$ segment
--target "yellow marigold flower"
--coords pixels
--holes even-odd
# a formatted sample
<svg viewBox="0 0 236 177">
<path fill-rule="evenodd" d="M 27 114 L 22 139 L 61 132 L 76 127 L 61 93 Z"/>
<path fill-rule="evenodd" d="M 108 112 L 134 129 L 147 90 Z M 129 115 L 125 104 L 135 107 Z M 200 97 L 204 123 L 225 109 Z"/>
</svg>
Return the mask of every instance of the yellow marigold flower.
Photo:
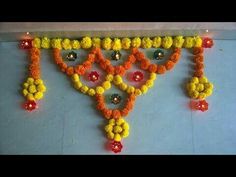
<svg viewBox="0 0 236 177">
<path fill-rule="evenodd" d="M 126 90 L 128 86 L 126 86 L 128 85 L 122 82 L 119 86 L 120 89 L 124 91 Z"/>
<path fill-rule="evenodd" d="M 50 39 L 46 37 L 43 37 L 41 43 L 41 47 L 46 49 L 50 48 Z"/>
<path fill-rule="evenodd" d="M 51 44 L 52 48 L 62 49 L 61 43 L 62 39 L 60 38 L 54 38 L 56 39 L 52 39 Z"/>
<path fill-rule="evenodd" d="M 203 76 L 204 77 L 199 78 L 199 82 L 203 84 L 208 82 L 208 81 L 207 77 Z"/>
<path fill-rule="evenodd" d="M 96 89 L 96 93 L 99 94 L 103 94 L 104 92 L 104 88 L 100 86 L 97 86 Z"/>
<path fill-rule="evenodd" d="M 34 93 L 37 92 L 36 87 L 35 85 L 30 85 L 28 90 L 29 90 L 30 93 Z"/>
<path fill-rule="evenodd" d="M 97 47 L 100 48 L 101 46 L 101 39 L 96 37 L 95 37 L 93 38 L 92 39 L 92 43 L 93 47 Z"/>
<path fill-rule="evenodd" d="M 123 81 L 122 77 L 120 75 L 116 75 L 115 77 L 114 75 L 113 81 L 115 85 L 118 85 L 122 83 Z"/>
<path fill-rule="evenodd" d="M 147 80 L 145 85 L 149 88 L 153 87 L 154 83 L 153 80 L 149 80 L 151 79 Z"/>
<path fill-rule="evenodd" d="M 77 40 L 72 40 L 71 43 L 72 50 L 73 49 L 77 50 L 81 47 L 79 41 Z"/>
<path fill-rule="evenodd" d="M 28 90 L 27 89 L 23 89 L 22 93 L 23 93 L 24 96 L 27 96 L 28 92 Z"/>
<path fill-rule="evenodd" d="M 136 96 L 138 96 L 142 95 L 142 91 L 139 89 L 135 89 L 134 93 L 135 93 Z"/>
<path fill-rule="evenodd" d="M 105 81 L 102 83 L 102 87 L 106 90 L 110 89 L 111 87 L 111 83 L 109 81 Z"/>
<path fill-rule="evenodd" d="M 34 79 L 30 77 L 27 79 L 27 83 L 31 85 L 32 84 L 34 84 Z"/>
<path fill-rule="evenodd" d="M 214 87 L 214 85 L 213 84 L 208 82 L 209 83 L 205 83 L 204 86 L 205 88 L 209 89 L 213 89 Z"/>
<path fill-rule="evenodd" d="M 166 49 L 168 49 L 172 46 L 173 42 L 173 40 L 171 36 L 165 36 L 164 38 L 163 36 L 162 43 L 162 47 Z"/>
<path fill-rule="evenodd" d="M 155 80 L 157 76 L 158 75 L 154 73 L 150 73 L 150 78 L 151 80 Z"/>
<path fill-rule="evenodd" d="M 191 82 L 192 83 L 196 84 L 200 82 L 199 81 L 198 77 L 192 77 Z"/>
<path fill-rule="evenodd" d="M 37 100 L 39 100 L 43 98 L 43 93 L 41 92 L 37 92 L 34 94 L 34 98 Z"/>
<path fill-rule="evenodd" d="M 102 47 L 106 50 L 110 50 L 111 49 L 112 41 L 109 37 L 107 37 L 103 39 L 102 42 Z"/>
<path fill-rule="evenodd" d="M 136 38 L 132 39 L 131 43 L 132 47 L 134 47 L 139 48 L 141 45 L 141 39 L 138 37 L 134 37 Z"/>
<path fill-rule="evenodd" d="M 126 90 L 128 94 L 129 93 L 130 95 L 130 93 L 134 93 L 135 89 L 133 86 L 128 86 Z"/>
<path fill-rule="evenodd" d="M 108 74 L 108 76 L 107 74 L 105 78 L 106 80 L 111 82 L 113 79 L 113 75 L 112 74 Z"/>
<path fill-rule="evenodd" d="M 200 36 L 196 36 L 195 38 L 194 36 L 194 42 L 195 40 L 194 44 L 195 42 L 194 47 L 201 47 L 202 45 L 202 40 Z"/>
<path fill-rule="evenodd" d="M 27 99 L 30 100 L 35 100 L 34 95 L 30 93 L 27 94 Z"/>
<path fill-rule="evenodd" d="M 212 89 L 207 88 L 206 90 L 205 88 L 204 94 L 205 92 L 206 96 L 210 96 L 212 93 L 213 92 Z"/>
<path fill-rule="evenodd" d="M 77 74 L 73 74 L 71 77 L 72 81 L 75 82 L 79 82 L 80 80 L 79 75 Z"/>
<path fill-rule="evenodd" d="M 74 82 L 74 88 L 78 90 L 84 85 L 79 81 L 76 82 Z"/>
<path fill-rule="evenodd" d="M 41 39 L 39 38 L 34 38 L 33 42 L 32 43 L 33 47 L 37 48 L 41 48 Z"/>
<path fill-rule="evenodd" d="M 107 133 L 107 137 L 112 140 L 119 141 L 121 141 L 121 139 L 127 137 L 129 134 L 129 124 L 122 118 L 118 119 L 110 119 L 108 125 L 104 126 L 106 127 L 104 128 Z"/>
<path fill-rule="evenodd" d="M 122 48 L 125 49 L 129 49 L 131 44 L 131 40 L 128 38 L 123 38 L 121 44 L 122 42 Z"/>
<path fill-rule="evenodd" d="M 144 37 L 142 40 L 142 47 L 145 48 L 151 48 L 153 43 L 153 41 L 148 37 Z"/>
<path fill-rule="evenodd" d="M 83 49 L 87 49 L 91 48 L 92 45 L 92 41 L 90 37 L 84 37 L 83 39 L 82 37 L 81 43 L 80 41 L 81 46 Z"/>
<path fill-rule="evenodd" d="M 40 83 L 37 87 L 37 91 L 44 92 L 46 91 L 46 89 L 45 85 L 41 84 Z"/>
<path fill-rule="evenodd" d="M 43 84 L 43 80 L 41 79 L 36 79 L 34 82 L 35 85 Z"/>
<path fill-rule="evenodd" d="M 159 48 L 161 45 L 161 37 L 156 37 L 153 39 L 153 44 L 151 45 L 155 48 Z"/>
<path fill-rule="evenodd" d="M 143 94 L 147 93 L 148 89 L 149 88 L 145 85 L 142 85 L 141 88 L 141 90 Z"/>
<path fill-rule="evenodd" d="M 173 41 L 173 46 L 178 48 L 182 48 L 183 42 L 184 44 L 184 40 L 183 36 L 176 36 Z"/>
<path fill-rule="evenodd" d="M 196 85 L 196 90 L 200 92 L 204 90 L 204 85 L 200 83 Z"/>
<path fill-rule="evenodd" d="M 186 37 L 184 43 L 184 47 L 187 48 L 192 48 L 194 46 L 195 42 L 193 37 Z"/>
<path fill-rule="evenodd" d="M 80 91 L 85 94 L 88 90 L 89 89 L 86 85 L 82 85 L 82 87 L 80 87 Z M 80 82 L 75 82 L 78 83 Z"/>
<path fill-rule="evenodd" d="M 29 85 L 29 83 L 25 82 L 23 85 L 24 88 L 27 89 Z"/>
<path fill-rule="evenodd" d="M 115 38 L 112 45 L 112 49 L 118 51 L 119 49 L 120 51 L 122 47 L 121 44 L 121 40 L 119 38 Z"/>
<path fill-rule="evenodd" d="M 96 92 L 94 89 L 90 88 L 87 93 L 89 94 L 87 95 L 93 96 L 97 93 Z"/>
<path fill-rule="evenodd" d="M 63 49 L 67 50 L 71 50 L 72 49 L 71 44 L 71 43 L 70 39 L 67 38 L 62 41 L 62 45 Z"/>
</svg>

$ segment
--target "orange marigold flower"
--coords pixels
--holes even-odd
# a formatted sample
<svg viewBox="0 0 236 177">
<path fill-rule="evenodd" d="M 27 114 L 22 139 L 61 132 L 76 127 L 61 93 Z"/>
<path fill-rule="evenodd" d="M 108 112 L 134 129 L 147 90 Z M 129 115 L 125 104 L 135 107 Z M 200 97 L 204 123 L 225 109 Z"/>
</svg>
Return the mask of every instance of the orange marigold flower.
<svg viewBox="0 0 236 177">
<path fill-rule="evenodd" d="M 70 75 L 74 74 L 74 68 L 72 67 L 68 67 L 66 70 L 67 75 L 72 76 Z"/>
<path fill-rule="evenodd" d="M 105 118 L 110 119 L 112 114 L 112 110 L 105 108 L 104 110 L 103 108 L 103 113 L 105 117 Z"/>
<path fill-rule="evenodd" d="M 195 67 L 194 66 L 195 70 L 202 70 L 204 68 L 204 64 L 200 62 L 196 62 Z"/>
<path fill-rule="evenodd" d="M 204 60 L 203 55 L 201 54 L 196 55 L 194 57 L 194 61 L 195 63 L 199 62 L 203 62 Z"/>
<path fill-rule="evenodd" d="M 92 64 L 95 60 L 95 54 L 89 54 L 88 57 L 87 61 L 91 62 Z"/>
<path fill-rule="evenodd" d="M 161 65 L 159 65 L 158 64 L 156 73 L 160 74 L 164 74 L 166 70 L 165 66 Z"/>
<path fill-rule="evenodd" d="M 165 66 L 167 70 L 170 70 L 174 67 L 175 63 L 174 62 L 169 60 L 169 61 L 166 62 Z"/>
<path fill-rule="evenodd" d="M 138 49 L 139 48 L 134 47 L 136 48 L 131 48 L 131 53 L 135 55 L 135 54 L 139 52 Z"/>
<path fill-rule="evenodd" d="M 117 119 L 119 119 L 121 116 L 121 114 L 119 110 L 115 109 L 112 111 L 112 118 Z"/>
<path fill-rule="evenodd" d="M 146 59 L 143 59 L 141 62 L 141 69 L 146 70 L 147 70 L 150 64 L 150 61 Z"/>
<path fill-rule="evenodd" d="M 121 116 L 125 117 L 126 116 L 128 115 L 129 111 L 127 108 L 123 108 L 125 109 L 121 110 Z"/>
<path fill-rule="evenodd" d="M 134 55 L 132 54 L 133 55 L 129 55 L 127 61 L 132 62 L 130 63 L 135 63 L 136 59 Z"/>
<path fill-rule="evenodd" d="M 84 75 L 86 71 L 84 66 L 82 65 L 78 65 L 77 67 L 76 65 L 75 72 L 80 75 Z"/>
<path fill-rule="evenodd" d="M 130 61 L 126 61 L 124 64 L 124 68 L 127 70 L 131 68 L 132 67 L 132 63 Z"/>
<path fill-rule="evenodd" d="M 203 75 L 203 70 L 197 70 L 194 72 L 194 76 L 198 77 L 202 77 Z"/>
<path fill-rule="evenodd" d="M 194 47 L 193 50 L 193 54 L 195 55 L 202 54 L 204 50 L 202 47 Z"/>
<path fill-rule="evenodd" d="M 106 70 L 108 74 L 110 74 L 114 75 L 115 71 L 114 67 L 112 65 L 108 65 L 110 66 L 107 66 Z"/>
<path fill-rule="evenodd" d="M 180 54 L 181 52 L 181 48 L 175 48 L 174 51 L 175 52 Z"/>
<path fill-rule="evenodd" d="M 122 74 L 123 76 L 125 72 L 125 68 L 122 66 L 115 66 L 115 73 L 122 76 Z"/>
<path fill-rule="evenodd" d="M 92 65 L 90 61 L 85 61 L 83 64 L 84 68 L 87 70 L 91 69 Z"/>
<path fill-rule="evenodd" d="M 98 103 L 96 107 L 97 109 L 103 111 L 101 110 L 105 109 L 105 105 L 104 102 L 99 102 L 101 103 Z"/>
<path fill-rule="evenodd" d="M 150 64 L 148 69 L 149 71 L 150 72 L 155 73 L 157 69 L 157 65 L 155 64 Z"/>
<path fill-rule="evenodd" d="M 140 61 L 145 59 L 145 55 L 141 52 L 137 52 L 135 55 L 137 60 Z"/>
</svg>

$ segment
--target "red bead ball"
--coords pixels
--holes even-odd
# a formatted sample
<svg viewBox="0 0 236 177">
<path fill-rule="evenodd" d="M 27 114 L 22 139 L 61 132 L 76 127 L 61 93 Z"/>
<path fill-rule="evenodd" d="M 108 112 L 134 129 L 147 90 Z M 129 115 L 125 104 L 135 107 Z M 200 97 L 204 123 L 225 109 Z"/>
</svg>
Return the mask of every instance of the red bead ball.
<svg viewBox="0 0 236 177">
<path fill-rule="evenodd" d="M 123 144 L 122 146 L 121 142 L 113 141 L 111 144 L 111 149 L 114 153 L 118 153 L 121 152 L 122 148 L 123 148 Z"/>
<path fill-rule="evenodd" d="M 97 71 L 94 71 L 90 72 L 88 76 L 89 80 L 90 81 L 94 82 L 98 80 L 99 78 L 99 73 Z"/>
<path fill-rule="evenodd" d="M 207 38 L 204 38 L 202 43 L 202 47 L 207 48 L 211 48 L 213 45 L 213 40 L 211 38 L 205 37 Z"/>
<path fill-rule="evenodd" d="M 35 101 L 31 100 L 27 100 L 24 104 L 24 109 L 28 111 L 31 111 L 37 108 L 37 103 Z"/>
<path fill-rule="evenodd" d="M 23 49 L 31 49 L 32 47 L 32 39 L 24 39 L 20 41 L 20 48 Z"/>
<path fill-rule="evenodd" d="M 133 73 L 132 76 L 132 80 L 136 82 L 138 82 L 142 80 L 143 80 L 144 76 L 142 72 L 138 71 L 137 71 Z"/>
</svg>

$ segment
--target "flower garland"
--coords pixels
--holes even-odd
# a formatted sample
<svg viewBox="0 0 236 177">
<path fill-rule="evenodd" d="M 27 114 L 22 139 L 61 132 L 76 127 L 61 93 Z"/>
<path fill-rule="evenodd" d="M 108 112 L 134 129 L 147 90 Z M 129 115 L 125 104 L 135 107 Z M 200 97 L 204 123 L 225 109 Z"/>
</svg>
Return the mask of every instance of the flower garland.
<svg viewBox="0 0 236 177">
<path fill-rule="evenodd" d="M 73 40 L 66 38 L 64 39 L 60 38 L 56 38 L 50 39 L 46 37 L 40 38 L 36 38 L 32 41 L 33 47 L 38 48 L 45 48 L 43 49 L 55 48 L 67 50 L 71 50 L 72 49 L 77 50 L 81 48 L 84 49 L 89 49 L 95 47 L 102 48 L 105 50 L 120 50 L 122 49 L 127 50 L 133 48 L 140 48 L 140 47 L 145 49 L 150 48 L 161 48 L 168 49 L 172 47 L 179 48 L 183 48 L 181 47 L 188 48 L 201 47 L 203 42 L 202 38 L 198 36 L 193 37 L 189 37 L 177 36 L 176 37 L 168 36 L 161 37 L 159 36 L 151 38 L 149 37 L 142 37 L 144 38 L 136 37 L 131 39 L 126 37 L 121 39 L 119 38 L 114 38 L 113 41 L 110 37 L 106 37 L 102 39 L 97 37 L 93 37 L 93 38 L 86 36 L 79 40 L 75 39 Z"/>
<path fill-rule="evenodd" d="M 23 84 L 23 88 L 22 92 L 24 97 L 26 97 L 27 101 L 25 102 L 24 107 L 26 110 L 31 111 L 38 107 L 35 101 L 35 100 L 39 100 L 43 98 L 44 94 L 45 91 L 46 93 L 46 88 L 40 76 L 40 50 L 37 48 L 32 48 L 30 51 L 30 62 L 31 62 L 29 66 L 29 76 L 25 82 Z"/>
<path fill-rule="evenodd" d="M 181 55 L 181 48 L 193 48 L 193 53 L 194 71 L 193 76 L 186 86 L 188 97 L 199 100 L 190 106 L 193 108 L 203 111 L 208 110 L 208 104 L 204 99 L 211 95 L 213 90 L 213 86 L 204 75 L 204 67 L 203 48 L 211 48 L 213 44 L 212 39 L 208 38 L 203 39 L 199 36 L 191 37 L 176 36 L 174 37 L 168 36 L 160 37 L 158 36 L 153 38 L 147 37 L 140 38 L 136 37 L 132 39 L 126 37 L 121 39 L 117 38 L 112 39 L 108 37 L 101 39 L 97 37 L 91 38 L 87 36 L 79 40 L 75 40 L 56 38 L 50 39 L 46 37 L 22 40 L 19 46 L 23 49 L 30 49 L 30 55 L 29 76 L 23 86 L 23 94 L 26 98 L 25 109 L 32 111 L 38 106 L 35 101 L 43 98 L 46 88 L 40 75 L 40 48 L 46 49 L 53 48 L 53 59 L 63 73 L 67 74 L 71 78 L 74 88 L 82 93 L 95 98 L 97 104 L 96 107 L 109 122 L 105 127 L 105 131 L 110 142 L 112 151 L 116 153 L 121 152 L 123 146 L 121 142 L 123 138 L 129 137 L 129 125 L 125 118 L 133 108 L 137 97 L 146 93 L 149 89 L 153 87 L 157 74 L 163 74 L 167 71 L 172 70 L 179 60 Z M 111 88 L 112 83 L 120 89 L 128 94 L 124 107 L 121 109 L 110 109 L 106 107 L 104 93 Z M 129 85 L 123 81 L 122 76 L 137 62 L 141 70 L 149 73 L 149 78 L 139 88 Z M 90 70 L 95 62 L 105 71 L 107 75 L 101 85 L 98 85 L 92 88 L 82 82 L 80 77 Z M 154 64 L 137 48 L 159 48 L 172 49 L 173 53 L 169 57 L 163 64 Z M 78 64 L 74 66 L 68 66 L 61 55 L 61 50 L 77 50 L 81 48 L 86 50 L 91 49 L 86 59 L 82 64 Z M 108 50 L 115 50 L 111 58 L 115 60 L 120 59 L 121 54 L 119 51 L 123 49 L 131 51 L 127 58 L 122 64 L 115 66 L 112 65 L 110 60 L 104 57 L 101 49 Z M 140 70 L 133 73 L 133 81 L 138 82 L 143 79 L 143 74 Z M 159 49 L 154 52 L 154 58 L 159 60 L 164 57 L 164 52 Z M 91 76 L 90 81 L 97 82 L 99 74 L 95 71 L 90 73 Z M 77 57 L 76 52 L 70 52 L 67 57 L 68 61 L 74 61 Z M 120 102 L 121 96 L 118 94 L 113 94 L 113 98 L 112 103 L 117 104 Z"/>
</svg>

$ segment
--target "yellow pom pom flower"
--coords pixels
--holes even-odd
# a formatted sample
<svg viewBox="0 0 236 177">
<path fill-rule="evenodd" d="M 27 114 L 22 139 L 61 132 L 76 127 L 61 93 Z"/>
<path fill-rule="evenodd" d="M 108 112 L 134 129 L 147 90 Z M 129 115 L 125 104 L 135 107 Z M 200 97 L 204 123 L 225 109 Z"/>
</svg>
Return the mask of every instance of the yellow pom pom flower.
<svg viewBox="0 0 236 177">
<path fill-rule="evenodd" d="M 150 80 L 147 80 L 145 85 L 149 88 L 153 87 L 154 83 L 153 80 L 149 79 Z"/>
<path fill-rule="evenodd" d="M 184 43 L 184 47 L 187 48 L 192 48 L 194 46 L 195 42 L 193 37 L 186 37 Z"/>
<path fill-rule="evenodd" d="M 101 39 L 97 37 L 93 37 L 95 38 L 92 38 L 92 45 L 93 47 L 97 47 L 100 48 L 101 46 Z"/>
<path fill-rule="evenodd" d="M 142 40 L 142 47 L 145 48 L 151 48 L 153 43 L 153 41 L 148 37 L 144 37 Z"/>
<path fill-rule="evenodd" d="M 51 44 L 52 48 L 62 49 L 61 43 L 62 39 L 60 38 L 54 38 L 56 39 L 52 39 Z"/>
<path fill-rule="evenodd" d="M 196 36 L 195 38 L 194 36 L 194 42 L 195 40 L 194 44 L 195 42 L 194 47 L 201 47 L 202 45 L 202 40 L 200 36 Z"/>
<path fill-rule="evenodd" d="M 173 41 L 173 46 L 178 48 L 182 48 L 183 42 L 184 44 L 184 40 L 183 36 L 176 36 Z"/>
<path fill-rule="evenodd" d="M 79 41 L 77 40 L 72 40 L 71 43 L 72 50 L 73 49 L 77 50 L 81 47 Z"/>
<path fill-rule="evenodd" d="M 89 89 L 88 86 L 84 85 L 83 84 L 81 88 L 80 86 L 80 91 L 85 94 Z"/>
<path fill-rule="evenodd" d="M 34 38 L 33 42 L 32 43 L 33 47 L 37 48 L 41 48 L 41 39 L 39 38 Z"/>
<path fill-rule="evenodd" d="M 112 45 L 112 49 L 118 51 L 119 49 L 120 51 L 122 47 L 121 44 L 121 40 L 119 38 L 115 38 Z"/>
<path fill-rule="evenodd" d="M 123 81 L 122 77 L 119 75 L 115 75 L 113 79 L 113 83 L 116 85 L 118 85 L 122 83 Z"/>
<path fill-rule="evenodd" d="M 132 39 L 131 44 L 132 48 L 133 47 L 139 48 L 141 45 L 141 39 L 138 37 L 134 37 L 136 38 Z"/>
<path fill-rule="evenodd" d="M 124 91 L 127 89 L 128 85 L 122 82 L 119 86 L 120 89 Z"/>
<path fill-rule="evenodd" d="M 197 77 L 193 77 L 190 81 L 186 86 L 188 94 L 191 98 L 198 99 L 204 99 L 212 94 L 213 90 L 213 84 L 209 82 L 207 78 L 204 76 L 199 78 Z"/>
<path fill-rule="evenodd" d="M 67 50 L 71 50 L 72 49 L 71 44 L 71 43 L 70 39 L 67 38 L 62 41 L 62 45 L 63 49 Z"/>
<path fill-rule="evenodd" d="M 97 93 L 96 92 L 94 89 L 90 88 L 88 91 L 88 95 L 93 96 Z"/>
<path fill-rule="evenodd" d="M 130 94 L 135 92 L 135 88 L 132 86 L 128 86 L 126 90 L 127 93 Z"/>
<path fill-rule="evenodd" d="M 102 42 L 102 47 L 106 50 L 110 50 L 112 45 L 112 40 L 108 37 L 107 37 L 103 39 Z"/>
<path fill-rule="evenodd" d="M 155 37 L 153 40 L 153 47 L 155 48 L 159 48 L 161 45 L 161 41 L 162 41 L 161 37 Z"/>
<path fill-rule="evenodd" d="M 164 38 L 163 36 L 162 43 L 162 47 L 166 49 L 168 49 L 172 46 L 173 42 L 173 40 L 171 36 L 165 36 Z"/>
<path fill-rule="evenodd" d="M 128 38 L 123 38 L 121 44 L 122 42 L 122 48 L 125 49 L 129 49 L 131 45 L 131 40 Z"/>
<path fill-rule="evenodd" d="M 142 85 L 141 88 L 141 90 L 143 94 L 147 93 L 148 89 L 149 88 L 145 85 Z"/>
<path fill-rule="evenodd" d="M 117 141 L 121 141 L 122 138 L 125 138 L 129 136 L 129 124 L 122 118 L 118 119 L 110 119 L 108 125 L 104 126 L 106 127 L 104 128 L 107 134 L 107 136 L 109 139 Z"/>
<path fill-rule="evenodd" d="M 87 49 L 91 48 L 92 44 L 92 41 L 90 37 L 84 37 L 84 39 L 83 37 L 80 43 L 80 44 L 83 49 Z"/>
<path fill-rule="evenodd" d="M 103 94 L 104 92 L 104 88 L 100 86 L 97 86 L 96 89 L 96 93 L 99 94 Z"/>
<path fill-rule="evenodd" d="M 102 87 L 106 90 L 110 89 L 111 87 L 111 83 L 109 81 L 105 81 L 102 83 Z"/>
<path fill-rule="evenodd" d="M 111 82 L 113 79 L 113 75 L 111 74 L 106 75 L 106 79 L 105 77 L 106 80 Z"/>
</svg>

